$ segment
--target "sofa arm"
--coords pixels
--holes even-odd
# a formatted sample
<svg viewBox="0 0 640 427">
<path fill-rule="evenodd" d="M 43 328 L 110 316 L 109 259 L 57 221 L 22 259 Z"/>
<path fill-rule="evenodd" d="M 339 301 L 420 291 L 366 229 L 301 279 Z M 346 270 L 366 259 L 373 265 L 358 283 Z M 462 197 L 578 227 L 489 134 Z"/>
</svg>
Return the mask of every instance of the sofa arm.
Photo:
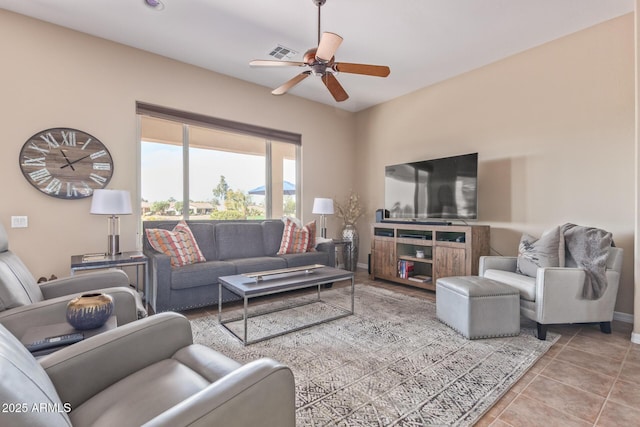
<svg viewBox="0 0 640 427">
<path fill-rule="evenodd" d="M 582 299 L 582 295 L 586 274 L 585 270 L 580 268 L 552 267 L 538 268 L 536 280 L 536 313 L 537 321 L 544 324 L 553 323 L 566 323 L 601 322 L 612 320 L 618 287 L 618 273 L 607 270 L 608 286 L 601 298 L 595 300 Z"/>
<path fill-rule="evenodd" d="M 26 332 L 29 327 L 60 323 L 66 322 L 66 310 L 68 302 L 72 299 L 82 294 L 72 294 L 61 297 L 54 298 L 31 304 L 0 312 L 0 322 L 16 337 L 21 338 Z M 101 291 L 110 295 L 114 298 L 114 312 L 117 317 L 118 324 L 121 325 L 137 320 L 137 294 L 133 290 L 123 287 L 101 289 Z"/>
<path fill-rule="evenodd" d="M 317 244 L 316 246 L 316 250 L 322 252 L 326 252 L 328 255 L 328 266 L 333 267 L 336 265 L 335 254 L 335 245 L 332 241 L 328 240 Z"/>
<path fill-rule="evenodd" d="M 145 427 L 208 425 L 223 425 L 227 427 L 239 426 L 295 427 L 295 388 L 293 374 L 289 368 L 273 360 L 264 358 L 248 363 L 213 383 L 203 390 L 144 424 Z"/>
<path fill-rule="evenodd" d="M 155 313 L 166 310 L 163 307 L 170 307 L 171 281 L 171 271 L 172 271 L 170 259 L 168 255 L 160 253 L 156 251 L 144 251 L 145 255 L 149 258 L 149 270 L 148 274 L 149 284 L 149 295 L 147 300 L 151 305 Z"/>
<path fill-rule="evenodd" d="M 517 257 L 507 256 L 481 256 L 479 262 L 479 276 L 484 276 L 485 271 L 492 269 L 512 272 L 516 272 L 517 264 Z"/>
<path fill-rule="evenodd" d="M 192 335 L 190 323 L 184 316 L 176 313 L 161 313 L 114 329 L 72 345 L 42 358 L 40 362 L 55 386 L 62 401 L 70 403 L 74 409 L 91 397 L 120 380 L 156 362 L 170 358 L 179 349 L 192 344 Z"/>
<path fill-rule="evenodd" d="M 45 299 L 54 298 L 67 295 L 97 290 L 106 288 L 122 286 L 129 287 L 129 279 L 126 273 L 120 270 L 111 270 L 85 273 L 80 275 L 67 277 L 53 280 L 39 285 Z"/>
</svg>

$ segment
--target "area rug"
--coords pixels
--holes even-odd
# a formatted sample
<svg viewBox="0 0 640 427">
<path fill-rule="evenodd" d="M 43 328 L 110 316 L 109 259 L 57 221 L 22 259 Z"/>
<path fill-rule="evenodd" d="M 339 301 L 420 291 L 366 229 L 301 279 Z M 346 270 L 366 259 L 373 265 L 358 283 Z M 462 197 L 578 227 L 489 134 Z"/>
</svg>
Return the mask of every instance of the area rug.
<svg viewBox="0 0 640 427">
<path fill-rule="evenodd" d="M 357 285 L 354 315 L 274 338 L 245 347 L 218 324 L 217 317 L 211 316 L 192 320 L 194 341 L 209 346 L 242 363 L 262 357 L 269 357 L 288 365 L 294 373 L 296 386 L 296 419 L 299 426 L 471 426 L 549 349 L 559 336 L 549 333 L 546 341 L 537 340 L 533 328 L 523 328 L 517 337 L 469 340 L 437 321 L 435 303 L 367 285 Z M 249 333 L 268 334 L 293 325 L 331 314 L 332 307 L 318 302 L 250 320 Z M 334 288 L 322 292 L 323 300 L 346 306 L 350 305 L 349 288 Z M 234 326 L 242 332 L 242 321 Z M 313 295 L 298 297 L 309 300 Z"/>
</svg>

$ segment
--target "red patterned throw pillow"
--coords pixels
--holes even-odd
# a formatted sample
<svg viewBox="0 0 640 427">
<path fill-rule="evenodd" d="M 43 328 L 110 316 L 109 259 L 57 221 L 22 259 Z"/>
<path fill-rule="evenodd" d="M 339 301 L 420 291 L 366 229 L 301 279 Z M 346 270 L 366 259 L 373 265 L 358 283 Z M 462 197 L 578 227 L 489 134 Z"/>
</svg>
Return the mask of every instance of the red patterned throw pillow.
<svg viewBox="0 0 640 427">
<path fill-rule="evenodd" d="M 172 231 L 161 229 L 146 229 L 146 235 L 149 242 L 155 250 L 170 256 L 172 269 L 173 268 L 195 263 L 206 261 L 190 229 L 185 221 L 180 221 Z"/>
<path fill-rule="evenodd" d="M 280 249 L 277 253 L 280 255 L 284 254 L 303 253 L 313 249 L 315 245 L 315 220 L 313 223 L 313 227 L 310 227 L 310 223 L 303 227 L 298 226 L 292 219 L 286 218 Z M 313 239 L 313 246 L 310 246 L 311 239 Z M 313 228 L 313 233 L 311 233 L 311 228 Z"/>
<path fill-rule="evenodd" d="M 309 231 L 309 240 L 307 250 L 307 252 L 313 252 L 315 251 L 316 241 L 316 221 L 314 220 L 305 225 L 305 226 Z"/>
</svg>

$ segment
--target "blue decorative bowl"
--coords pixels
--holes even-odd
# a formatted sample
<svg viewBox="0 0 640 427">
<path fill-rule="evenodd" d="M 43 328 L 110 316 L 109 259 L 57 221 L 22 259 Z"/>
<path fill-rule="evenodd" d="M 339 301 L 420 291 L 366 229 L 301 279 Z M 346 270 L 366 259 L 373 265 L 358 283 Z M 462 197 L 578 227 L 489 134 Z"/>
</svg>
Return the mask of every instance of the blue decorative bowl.
<svg viewBox="0 0 640 427">
<path fill-rule="evenodd" d="M 85 330 L 98 328 L 104 325 L 113 312 L 114 304 L 113 299 L 110 295 L 99 293 L 84 294 L 71 300 L 67 305 L 66 320 L 76 329 L 81 330 Z"/>
</svg>

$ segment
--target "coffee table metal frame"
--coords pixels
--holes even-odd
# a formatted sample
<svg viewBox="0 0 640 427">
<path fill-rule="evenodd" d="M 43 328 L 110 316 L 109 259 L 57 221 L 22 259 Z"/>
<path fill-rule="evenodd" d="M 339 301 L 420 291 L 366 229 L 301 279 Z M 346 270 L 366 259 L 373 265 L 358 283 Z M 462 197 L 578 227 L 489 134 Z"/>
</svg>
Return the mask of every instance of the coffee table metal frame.
<svg viewBox="0 0 640 427">
<path fill-rule="evenodd" d="M 355 283 L 354 272 L 328 267 L 313 265 L 281 270 L 243 275 L 223 276 L 218 279 L 219 291 L 218 318 L 219 323 L 245 346 L 251 344 L 263 341 L 313 326 L 331 321 L 354 314 L 355 292 Z M 252 340 L 248 340 L 248 319 L 309 304 L 320 302 L 331 306 L 341 311 L 338 315 Z M 253 298 L 291 291 L 299 289 L 309 288 L 317 286 L 317 298 L 312 300 L 267 311 L 263 311 L 249 315 L 248 310 L 249 299 Z M 351 279 L 351 310 L 328 302 L 321 299 L 321 285 Z M 222 320 L 222 291 L 223 287 L 243 298 L 243 316 Z M 226 325 L 236 321 L 243 320 L 244 327 L 243 336 L 237 334 Z"/>
</svg>

